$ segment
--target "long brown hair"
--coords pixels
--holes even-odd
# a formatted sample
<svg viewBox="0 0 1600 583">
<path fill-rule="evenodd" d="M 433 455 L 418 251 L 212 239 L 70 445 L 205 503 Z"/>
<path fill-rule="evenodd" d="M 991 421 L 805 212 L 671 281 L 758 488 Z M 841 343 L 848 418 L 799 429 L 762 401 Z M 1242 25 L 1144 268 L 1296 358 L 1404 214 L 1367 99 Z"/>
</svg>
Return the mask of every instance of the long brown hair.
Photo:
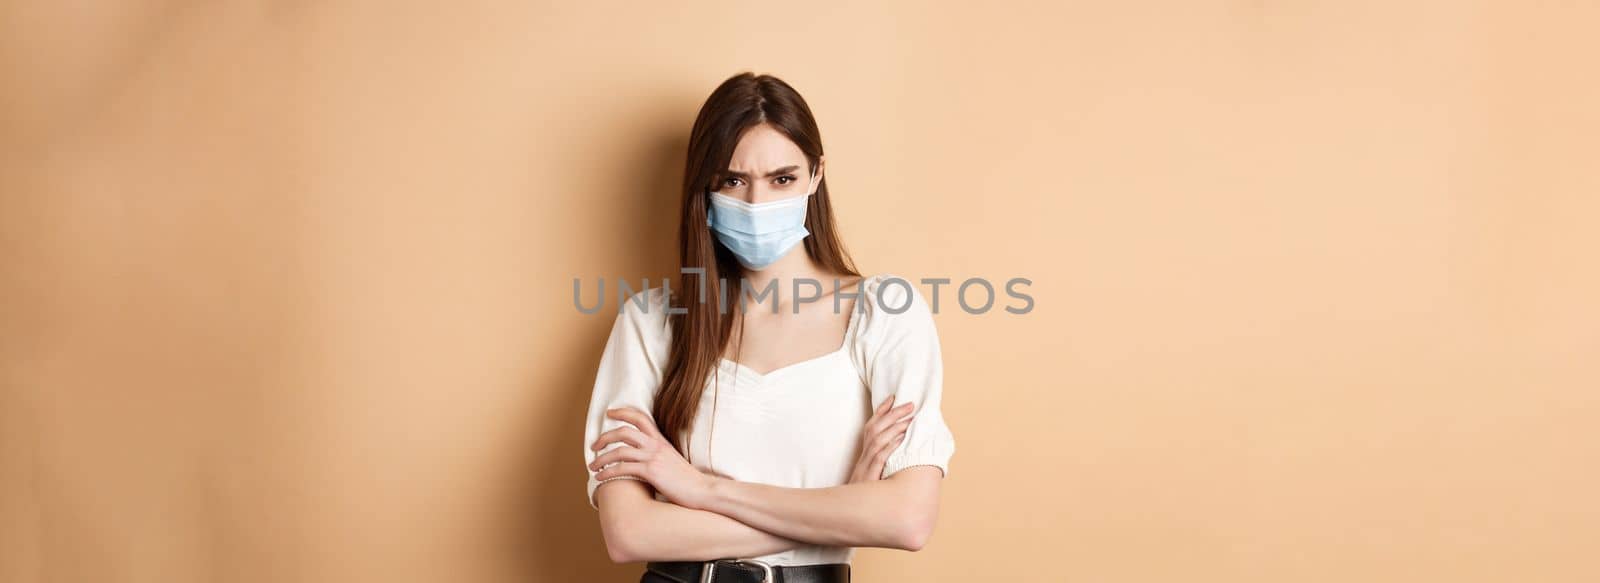
<svg viewBox="0 0 1600 583">
<path fill-rule="evenodd" d="M 680 263 L 682 268 L 704 268 L 704 275 L 684 272 L 671 298 L 671 306 L 685 309 L 683 313 L 668 313 L 673 332 L 662 386 L 656 397 L 652 412 L 659 430 L 677 449 L 687 454 L 687 438 L 708 379 L 716 369 L 729 342 L 743 298 L 740 266 L 732 253 L 716 243 L 707 223 L 710 189 L 724 177 L 739 139 L 747 129 L 766 123 L 785 134 L 806 156 L 811 171 L 816 173 L 823 149 L 819 130 L 809 106 L 795 89 L 776 77 L 743 72 L 726 79 L 708 97 L 695 120 L 688 143 L 679 231 Z M 808 202 L 805 226 L 810 233 L 803 242 L 807 254 L 823 268 L 844 276 L 860 276 L 838 236 L 828 191 L 827 178 L 823 179 Z M 725 310 L 720 299 L 727 298 Z"/>
</svg>

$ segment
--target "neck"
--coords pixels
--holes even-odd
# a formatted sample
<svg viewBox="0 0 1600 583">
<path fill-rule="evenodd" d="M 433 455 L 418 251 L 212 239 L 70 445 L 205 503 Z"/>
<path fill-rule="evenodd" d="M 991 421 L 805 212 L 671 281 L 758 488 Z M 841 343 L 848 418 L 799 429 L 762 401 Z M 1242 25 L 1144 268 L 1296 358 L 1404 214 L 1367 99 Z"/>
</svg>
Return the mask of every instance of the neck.
<svg viewBox="0 0 1600 583">
<path fill-rule="evenodd" d="M 821 286 L 820 293 L 824 295 L 832 291 L 833 278 L 838 276 L 826 270 L 814 260 L 801 244 L 796 246 L 782 258 L 760 270 L 754 270 L 741 268 L 741 276 L 748 281 L 753 290 L 758 291 L 764 289 L 772 282 L 776 281 L 776 296 L 780 311 L 792 302 L 795 291 L 794 281 L 798 279 L 811 279 Z M 815 293 L 814 287 L 807 284 L 802 293 Z M 774 299 L 763 299 L 763 305 Z"/>
</svg>

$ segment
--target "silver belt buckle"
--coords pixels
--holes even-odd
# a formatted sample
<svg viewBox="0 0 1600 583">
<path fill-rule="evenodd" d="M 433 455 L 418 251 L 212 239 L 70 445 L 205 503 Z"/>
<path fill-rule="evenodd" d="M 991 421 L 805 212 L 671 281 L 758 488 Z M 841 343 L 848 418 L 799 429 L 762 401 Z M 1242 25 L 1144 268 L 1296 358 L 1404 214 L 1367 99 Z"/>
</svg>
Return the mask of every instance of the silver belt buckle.
<svg viewBox="0 0 1600 583">
<path fill-rule="evenodd" d="M 756 565 L 762 569 L 762 583 L 771 583 L 774 581 L 772 567 L 769 563 L 760 560 L 752 559 L 729 559 L 725 562 L 736 563 L 740 563 Z M 700 583 L 711 583 L 713 576 L 716 564 L 721 561 L 715 560 L 706 562 L 703 571 L 702 577 Z"/>
</svg>

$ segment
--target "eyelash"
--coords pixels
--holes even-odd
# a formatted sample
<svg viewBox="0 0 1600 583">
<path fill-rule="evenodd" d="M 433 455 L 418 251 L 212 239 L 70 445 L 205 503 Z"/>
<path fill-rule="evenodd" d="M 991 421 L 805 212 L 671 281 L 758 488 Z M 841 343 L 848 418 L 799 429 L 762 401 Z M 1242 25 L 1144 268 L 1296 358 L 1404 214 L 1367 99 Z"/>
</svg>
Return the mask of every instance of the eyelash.
<svg viewBox="0 0 1600 583">
<path fill-rule="evenodd" d="M 794 175 L 782 175 L 776 178 L 779 179 L 787 179 L 791 182 L 782 183 L 782 185 L 787 185 L 798 180 Z M 731 182 L 742 180 L 738 178 L 729 178 L 723 181 L 724 186 L 732 187 Z"/>
</svg>

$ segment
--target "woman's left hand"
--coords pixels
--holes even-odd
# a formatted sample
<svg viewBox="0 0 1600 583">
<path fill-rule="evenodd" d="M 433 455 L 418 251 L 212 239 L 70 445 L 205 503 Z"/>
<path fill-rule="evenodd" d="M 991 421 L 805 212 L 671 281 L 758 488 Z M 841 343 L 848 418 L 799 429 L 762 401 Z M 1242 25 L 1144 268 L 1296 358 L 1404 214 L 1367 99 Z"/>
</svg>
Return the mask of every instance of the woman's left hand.
<svg viewBox="0 0 1600 583">
<path fill-rule="evenodd" d="M 604 432 L 590 448 L 597 452 L 614 442 L 621 442 L 630 447 L 617 447 L 597 457 L 589 467 L 590 471 L 599 471 L 596 478 L 601 481 L 620 476 L 632 476 L 650 483 L 670 501 L 686 508 L 699 509 L 715 477 L 702 472 L 689 463 L 660 433 L 650 415 L 635 407 L 608 409 L 606 416 L 633 424 Z"/>
</svg>

